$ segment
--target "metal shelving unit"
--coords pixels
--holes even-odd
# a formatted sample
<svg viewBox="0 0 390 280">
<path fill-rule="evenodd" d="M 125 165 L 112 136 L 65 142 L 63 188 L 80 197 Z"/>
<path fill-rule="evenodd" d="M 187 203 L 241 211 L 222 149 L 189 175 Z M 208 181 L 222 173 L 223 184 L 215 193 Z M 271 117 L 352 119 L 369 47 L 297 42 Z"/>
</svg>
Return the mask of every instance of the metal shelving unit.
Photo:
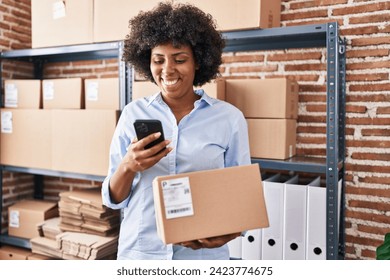
<svg viewBox="0 0 390 280">
<path fill-rule="evenodd" d="M 130 100 L 130 95 L 132 83 L 131 79 L 132 75 L 132 69 L 122 61 L 123 45 L 123 41 L 118 42 L 113 42 L 77 45 L 19 50 L 0 52 L 0 64 L 1 70 L 3 61 L 20 61 L 32 63 L 34 68 L 34 78 L 39 79 L 43 79 L 43 68 L 46 63 L 72 61 L 109 59 L 114 58 L 118 60 L 118 66 L 120 106 L 121 110 Z M 105 177 L 95 175 L 74 173 L 51 170 L 38 169 L 4 165 L 0 165 L 0 213 L 2 213 L 3 203 L 2 195 L 3 171 L 26 173 L 34 175 L 34 198 L 39 199 L 43 199 L 43 176 L 50 176 L 88 180 L 98 181 L 102 181 Z M 6 234 L 0 234 L 0 243 L 12 245 L 27 248 L 31 248 L 29 240 L 9 236 Z M 2 76 L 0 73 L 0 85 L 2 85 Z M 0 233 L 2 232 L 1 223 L 0 224 Z M 0 100 L 0 107 L 2 107 L 2 101 Z"/>
<path fill-rule="evenodd" d="M 326 158 L 308 157 L 294 157 L 283 161 L 253 158 L 251 162 L 260 164 L 262 170 L 266 169 L 325 174 L 327 191 L 327 259 L 339 259 L 345 257 L 344 194 L 345 128 L 345 48 L 346 42 L 340 37 L 337 22 L 323 24 L 288 27 L 230 32 L 225 32 L 226 44 L 225 51 L 234 52 L 240 51 L 271 50 L 280 49 L 326 47 L 326 57 L 327 77 L 326 81 L 327 95 L 326 147 Z M 337 195 L 338 182 L 342 178 L 342 187 L 341 198 Z M 340 218 L 338 214 L 338 199 L 341 200 Z"/>
<path fill-rule="evenodd" d="M 327 77 L 326 81 L 327 95 L 326 158 L 311 157 L 294 157 L 285 161 L 253 158 L 252 162 L 260 164 L 262 170 L 266 169 L 324 174 L 326 178 L 327 196 L 327 259 L 338 259 L 344 257 L 344 182 L 345 134 L 344 129 L 345 121 L 345 40 L 340 38 L 337 22 L 323 24 L 275 28 L 259 30 L 251 30 L 226 32 L 222 33 L 226 41 L 225 52 L 253 51 L 298 48 L 310 48 L 321 47 L 326 48 L 326 54 Z M 13 60 L 28 61 L 34 63 L 35 78 L 41 78 L 44 63 L 77 60 L 85 60 L 109 58 L 118 58 L 119 62 L 120 102 L 122 109 L 131 99 L 131 92 L 133 76 L 131 68 L 120 60 L 124 42 L 104 43 L 24 50 L 9 51 L 1 53 L 0 60 Z M 8 166 L 1 166 L 0 179 L 0 197 L 2 197 L 2 174 L 3 170 L 42 175 L 65 177 L 96 180 L 103 179 L 83 174 L 74 174 L 52 171 L 31 169 Z M 26 240 L 12 238 L 5 235 L 0 235 L 0 242 L 25 247 L 31 246 Z M 340 216 L 338 216 L 338 194 L 337 189 L 339 178 L 343 181 Z M 38 176 L 37 182 L 36 193 L 42 192 L 42 183 Z M 0 199 L 0 212 L 2 208 L 2 199 Z"/>
</svg>

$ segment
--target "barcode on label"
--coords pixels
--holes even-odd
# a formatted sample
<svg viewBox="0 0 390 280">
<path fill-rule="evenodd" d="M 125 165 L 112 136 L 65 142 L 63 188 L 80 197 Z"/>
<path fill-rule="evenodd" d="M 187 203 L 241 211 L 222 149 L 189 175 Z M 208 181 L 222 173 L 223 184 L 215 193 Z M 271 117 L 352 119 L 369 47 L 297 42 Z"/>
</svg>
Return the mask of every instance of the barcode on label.
<svg viewBox="0 0 390 280">
<path fill-rule="evenodd" d="M 193 210 L 189 207 L 187 207 L 183 208 L 170 210 L 166 211 L 170 214 L 174 214 L 184 212 Z"/>
<path fill-rule="evenodd" d="M 190 216 L 194 214 L 193 209 L 191 191 L 190 185 L 188 177 L 181 177 L 168 180 L 165 180 L 161 182 L 162 187 L 166 218 L 169 219 Z"/>
</svg>

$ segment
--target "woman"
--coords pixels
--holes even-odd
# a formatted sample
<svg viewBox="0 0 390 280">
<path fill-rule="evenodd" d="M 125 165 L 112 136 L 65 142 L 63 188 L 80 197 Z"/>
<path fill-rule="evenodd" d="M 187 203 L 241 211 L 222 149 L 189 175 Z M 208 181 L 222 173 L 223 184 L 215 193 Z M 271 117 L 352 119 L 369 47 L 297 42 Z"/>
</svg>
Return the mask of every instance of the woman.
<svg viewBox="0 0 390 280">
<path fill-rule="evenodd" d="M 246 122 L 241 112 L 230 104 L 210 97 L 202 90 L 194 90 L 194 86 L 201 86 L 218 76 L 224 42 L 220 33 L 216 31 L 213 19 L 192 5 L 161 3 L 152 10 L 140 13 L 130 21 L 131 30 L 125 41 L 124 60 L 133 65 L 136 71 L 159 86 L 161 91 L 152 96 L 131 102 L 123 110 L 113 137 L 110 149 L 110 165 L 108 175 L 102 185 L 102 195 L 104 204 L 113 209 L 123 209 L 123 220 L 121 225 L 118 252 L 118 259 L 229 259 L 227 242 L 237 237 L 239 233 L 170 245 L 166 245 L 157 237 L 152 188 L 152 181 L 156 176 L 250 164 L 249 146 Z M 166 140 L 151 148 L 144 149 L 146 145 L 160 137 L 158 132 L 140 140 L 136 139 L 133 123 L 137 119 L 159 119 L 162 123 Z"/>
</svg>

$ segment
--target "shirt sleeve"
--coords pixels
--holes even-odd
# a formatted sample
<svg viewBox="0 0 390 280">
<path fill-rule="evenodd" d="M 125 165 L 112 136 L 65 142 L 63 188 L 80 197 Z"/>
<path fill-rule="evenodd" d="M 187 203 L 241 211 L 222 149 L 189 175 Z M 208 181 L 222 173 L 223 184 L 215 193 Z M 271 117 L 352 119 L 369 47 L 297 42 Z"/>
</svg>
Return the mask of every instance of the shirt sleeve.
<svg viewBox="0 0 390 280">
<path fill-rule="evenodd" d="M 250 151 L 249 145 L 248 128 L 247 123 L 241 111 L 237 111 L 237 113 L 234 119 L 232 126 L 232 132 L 231 137 L 229 141 L 228 148 L 225 154 L 225 167 L 229 167 L 234 166 L 251 164 Z"/>
<path fill-rule="evenodd" d="M 128 123 L 127 115 L 127 111 L 125 109 L 121 115 L 119 119 L 114 133 L 112 139 L 110 146 L 109 157 L 109 163 L 108 174 L 104 180 L 102 186 L 102 190 L 101 190 L 103 205 L 113 209 L 120 209 L 126 207 L 128 204 L 130 199 L 131 193 L 126 199 L 119 203 L 114 203 L 111 198 L 109 188 L 110 180 L 113 174 L 116 170 L 127 152 L 128 146 L 130 145 L 131 141 L 129 134 L 126 130 L 126 123 Z M 139 178 L 138 173 L 133 180 L 133 185 L 135 185 Z"/>
</svg>

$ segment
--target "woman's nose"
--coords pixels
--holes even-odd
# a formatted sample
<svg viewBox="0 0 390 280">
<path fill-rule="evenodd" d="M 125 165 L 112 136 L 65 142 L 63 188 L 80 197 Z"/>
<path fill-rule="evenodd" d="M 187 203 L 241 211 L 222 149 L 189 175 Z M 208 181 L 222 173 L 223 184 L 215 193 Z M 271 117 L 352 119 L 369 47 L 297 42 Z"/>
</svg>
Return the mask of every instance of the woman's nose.
<svg viewBox="0 0 390 280">
<path fill-rule="evenodd" d="M 167 74 L 172 73 L 175 71 L 174 64 L 173 62 L 169 61 L 165 61 L 165 63 L 163 65 L 163 70 L 162 68 L 163 73 Z"/>
</svg>

